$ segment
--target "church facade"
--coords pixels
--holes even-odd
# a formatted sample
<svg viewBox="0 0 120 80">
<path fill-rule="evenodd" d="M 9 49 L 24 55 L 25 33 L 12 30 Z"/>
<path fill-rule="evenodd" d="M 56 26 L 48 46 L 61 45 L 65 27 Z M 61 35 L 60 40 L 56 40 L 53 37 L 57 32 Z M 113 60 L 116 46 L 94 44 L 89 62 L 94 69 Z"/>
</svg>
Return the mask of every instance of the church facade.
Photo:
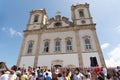
<svg viewBox="0 0 120 80">
<path fill-rule="evenodd" d="M 97 65 L 101 65 L 99 66 L 105 65 L 105 63 L 102 52 L 100 46 L 96 31 L 96 25 L 93 21 L 89 10 L 89 4 L 85 3 L 86 4 L 82 4 L 72 5 L 71 8 L 71 13 L 72 21 L 69 21 L 69 19 L 65 17 L 58 14 L 53 18 L 51 18 L 49 19 L 47 15 L 46 10 L 44 9 L 35 10 L 30 12 L 30 17 L 26 28 L 24 31 L 24 36 L 22 44 L 18 58 L 17 65 L 21 67 L 25 67 L 32 66 L 32 67 L 39 66 L 46 66 L 50 68 L 54 66 L 62 66 L 60 67 L 68 66 L 73 65 L 71 66 L 82 67 L 93 67 Z"/>
</svg>

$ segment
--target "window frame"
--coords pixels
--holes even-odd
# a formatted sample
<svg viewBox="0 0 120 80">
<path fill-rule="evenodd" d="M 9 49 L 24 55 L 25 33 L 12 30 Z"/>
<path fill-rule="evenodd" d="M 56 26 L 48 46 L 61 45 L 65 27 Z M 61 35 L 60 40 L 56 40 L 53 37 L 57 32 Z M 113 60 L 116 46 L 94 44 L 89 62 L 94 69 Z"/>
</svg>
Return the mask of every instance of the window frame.
<svg viewBox="0 0 120 80">
<path fill-rule="evenodd" d="M 66 51 L 68 52 L 72 52 L 73 51 L 72 38 L 71 37 L 67 37 L 66 39 L 65 37 L 66 43 Z M 71 43 L 71 45 L 67 45 L 67 43 L 68 39 Z"/>
<path fill-rule="evenodd" d="M 32 40 L 28 41 L 28 43 L 27 54 L 29 54 L 33 52 L 33 48 L 34 42 L 35 41 Z"/>
<path fill-rule="evenodd" d="M 90 57 L 90 66 L 92 67 L 96 67 L 98 65 L 98 61 L 96 56 L 92 57 Z"/>
<path fill-rule="evenodd" d="M 92 50 L 91 37 L 87 35 L 83 37 L 84 41 L 85 50 Z M 89 43 L 86 44 L 86 40 L 89 40 Z"/>
<path fill-rule="evenodd" d="M 55 52 L 61 52 L 61 39 L 60 38 L 56 38 L 55 41 L 55 48 L 54 47 L 55 51 Z M 59 46 L 56 47 L 56 42 L 59 41 Z M 56 49 L 59 48 L 59 50 L 57 51 Z"/>
<path fill-rule="evenodd" d="M 50 40 L 46 39 L 45 41 L 44 39 L 43 51 L 45 53 L 49 53 L 50 47 Z M 45 43 L 47 42 L 48 43 L 47 47 L 45 47 Z M 47 49 L 48 47 L 48 51 Z"/>
<path fill-rule="evenodd" d="M 90 39 L 86 38 L 85 41 L 86 50 L 87 49 L 91 49 L 91 46 Z"/>
<path fill-rule="evenodd" d="M 34 16 L 34 21 L 32 22 L 36 22 L 34 23 L 38 22 L 39 18 L 39 15 L 37 14 L 35 15 Z"/>
<path fill-rule="evenodd" d="M 85 17 L 84 11 L 85 10 L 81 9 L 79 11 L 79 16 L 81 17 Z"/>
</svg>

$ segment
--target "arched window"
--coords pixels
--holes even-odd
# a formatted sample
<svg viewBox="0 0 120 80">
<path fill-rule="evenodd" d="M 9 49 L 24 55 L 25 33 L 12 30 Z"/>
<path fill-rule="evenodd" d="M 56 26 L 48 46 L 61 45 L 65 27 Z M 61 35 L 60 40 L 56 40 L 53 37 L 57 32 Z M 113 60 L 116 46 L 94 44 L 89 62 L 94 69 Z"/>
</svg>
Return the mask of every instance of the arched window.
<svg viewBox="0 0 120 80">
<path fill-rule="evenodd" d="M 35 15 L 34 18 L 34 22 L 38 22 L 39 15 Z"/>
<path fill-rule="evenodd" d="M 47 40 L 44 44 L 44 52 L 49 52 L 49 42 Z"/>
<path fill-rule="evenodd" d="M 60 41 L 58 39 L 55 44 L 55 51 L 60 51 Z"/>
<path fill-rule="evenodd" d="M 79 13 L 80 17 L 84 17 L 84 14 L 83 10 L 80 10 Z"/>
<path fill-rule="evenodd" d="M 67 48 L 68 51 L 72 50 L 72 45 L 71 40 L 67 40 L 66 44 Z"/>
<path fill-rule="evenodd" d="M 28 45 L 28 49 L 27 53 L 32 53 L 33 46 L 33 42 L 31 40 Z"/>
<path fill-rule="evenodd" d="M 85 40 L 85 45 L 86 49 L 91 49 L 91 45 L 90 40 L 91 39 L 87 38 Z"/>
</svg>

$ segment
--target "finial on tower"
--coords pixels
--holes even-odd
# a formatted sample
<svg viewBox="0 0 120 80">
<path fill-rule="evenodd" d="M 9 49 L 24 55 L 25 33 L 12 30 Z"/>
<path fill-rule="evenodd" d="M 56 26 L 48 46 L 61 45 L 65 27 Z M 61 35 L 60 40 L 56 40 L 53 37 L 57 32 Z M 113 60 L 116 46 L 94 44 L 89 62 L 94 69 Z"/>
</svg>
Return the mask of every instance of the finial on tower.
<svg viewBox="0 0 120 80">
<path fill-rule="evenodd" d="M 62 12 L 58 11 L 57 10 L 56 15 L 61 15 L 61 13 Z"/>
</svg>

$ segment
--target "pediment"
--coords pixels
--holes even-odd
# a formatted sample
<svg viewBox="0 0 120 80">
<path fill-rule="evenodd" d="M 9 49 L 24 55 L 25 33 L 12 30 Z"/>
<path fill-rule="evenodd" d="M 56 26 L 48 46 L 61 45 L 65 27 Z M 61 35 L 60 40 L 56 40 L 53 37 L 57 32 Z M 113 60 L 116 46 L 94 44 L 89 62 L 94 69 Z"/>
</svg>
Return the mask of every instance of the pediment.
<svg viewBox="0 0 120 80">
<path fill-rule="evenodd" d="M 68 27 L 73 23 L 71 22 L 70 22 L 68 18 L 64 17 L 61 17 L 61 15 L 56 15 L 55 18 L 50 18 L 48 21 L 47 28 L 51 28 L 64 27 Z"/>
</svg>

